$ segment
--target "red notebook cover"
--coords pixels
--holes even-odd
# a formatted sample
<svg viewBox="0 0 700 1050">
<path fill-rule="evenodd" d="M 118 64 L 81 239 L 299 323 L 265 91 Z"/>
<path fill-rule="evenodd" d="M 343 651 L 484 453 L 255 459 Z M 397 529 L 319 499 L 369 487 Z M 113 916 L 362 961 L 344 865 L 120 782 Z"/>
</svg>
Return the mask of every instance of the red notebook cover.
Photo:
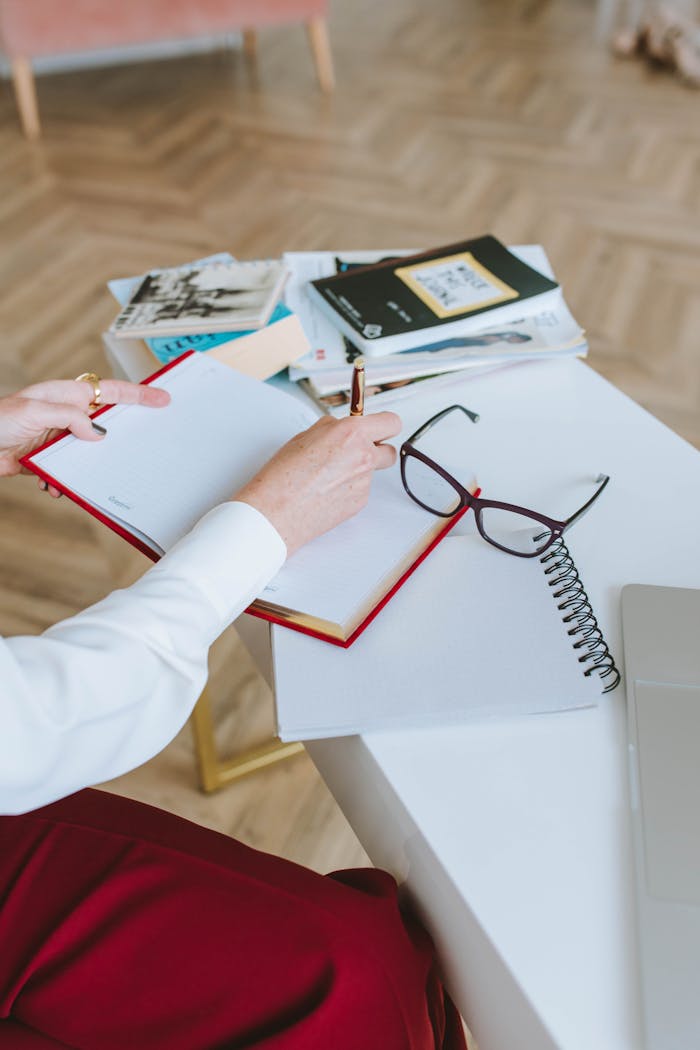
<svg viewBox="0 0 700 1050">
<path fill-rule="evenodd" d="M 441 540 L 448 534 L 466 512 L 466 508 L 447 521 L 441 529 L 347 638 L 342 639 L 264 609 L 256 608 L 255 602 L 244 611 L 248 614 L 311 636 L 343 648 L 348 648 L 358 638 L 416 569 Z M 153 561 L 159 561 L 159 555 L 125 527 L 102 513 L 79 495 L 52 476 L 33 461 L 33 457 L 65 437 L 69 431 L 64 431 L 21 458 L 22 465 L 70 499 Z M 195 353 L 192 349 L 166 365 L 142 381 L 147 385 Z M 113 406 L 103 405 L 90 415 L 92 419 L 96 418 Z"/>
</svg>

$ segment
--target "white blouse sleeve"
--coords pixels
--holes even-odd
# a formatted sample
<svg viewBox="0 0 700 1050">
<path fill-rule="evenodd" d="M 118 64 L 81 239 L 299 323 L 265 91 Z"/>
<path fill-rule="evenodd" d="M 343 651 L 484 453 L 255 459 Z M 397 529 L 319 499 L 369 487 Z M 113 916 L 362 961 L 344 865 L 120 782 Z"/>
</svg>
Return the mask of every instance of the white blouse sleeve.
<svg viewBox="0 0 700 1050">
<path fill-rule="evenodd" d="M 206 681 L 208 648 L 218 635 L 258 595 L 284 562 L 287 548 L 277 532 L 264 516 L 247 504 L 231 502 L 211 510 L 195 528 L 137 582 L 38 636 L 0 640 L 0 813 L 11 814 L 32 810 L 91 784 L 119 775 L 151 758 L 175 736 L 188 717 Z"/>
</svg>

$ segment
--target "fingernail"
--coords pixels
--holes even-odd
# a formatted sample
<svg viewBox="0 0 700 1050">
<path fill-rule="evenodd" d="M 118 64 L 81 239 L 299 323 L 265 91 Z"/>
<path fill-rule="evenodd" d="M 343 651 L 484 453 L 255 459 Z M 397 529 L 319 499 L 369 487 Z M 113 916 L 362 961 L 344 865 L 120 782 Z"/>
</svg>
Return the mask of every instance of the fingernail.
<svg viewBox="0 0 700 1050">
<path fill-rule="evenodd" d="M 107 429 L 93 421 L 92 422 L 92 426 L 95 431 L 102 436 L 105 436 L 107 432 Z"/>
<path fill-rule="evenodd" d="M 44 481 L 40 482 L 40 487 L 45 493 L 48 489 L 48 482 Z"/>
</svg>

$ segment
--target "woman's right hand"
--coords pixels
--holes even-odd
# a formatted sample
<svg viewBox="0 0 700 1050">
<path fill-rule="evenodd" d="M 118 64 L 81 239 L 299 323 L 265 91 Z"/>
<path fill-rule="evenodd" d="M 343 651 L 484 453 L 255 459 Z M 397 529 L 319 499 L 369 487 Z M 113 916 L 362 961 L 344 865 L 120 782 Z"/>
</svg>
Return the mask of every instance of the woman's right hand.
<svg viewBox="0 0 700 1050">
<path fill-rule="evenodd" d="M 368 501 L 373 470 L 391 467 L 396 459 L 396 449 L 384 441 L 399 434 L 402 425 L 399 417 L 390 411 L 375 414 L 337 419 L 327 415 L 288 442 L 234 497 L 238 501 L 247 503 L 259 510 L 275 527 L 284 541 L 290 554 L 307 542 L 357 513 Z"/>
</svg>

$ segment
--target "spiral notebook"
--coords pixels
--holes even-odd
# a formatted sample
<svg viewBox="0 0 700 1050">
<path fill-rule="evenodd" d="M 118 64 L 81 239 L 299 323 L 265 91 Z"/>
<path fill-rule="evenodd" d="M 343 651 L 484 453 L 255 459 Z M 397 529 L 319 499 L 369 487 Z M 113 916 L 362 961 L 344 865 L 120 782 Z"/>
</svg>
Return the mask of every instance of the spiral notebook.
<svg viewBox="0 0 700 1050">
<path fill-rule="evenodd" d="M 273 629 L 273 654 L 278 733 L 283 740 L 312 739 L 388 729 L 456 724 L 474 719 L 549 713 L 595 705 L 601 694 L 615 688 L 620 678 L 568 546 L 560 539 L 541 558 L 523 559 L 504 554 L 474 535 L 446 539 L 394 598 L 390 615 L 379 621 L 348 650 L 342 652 L 291 632 Z"/>
</svg>

